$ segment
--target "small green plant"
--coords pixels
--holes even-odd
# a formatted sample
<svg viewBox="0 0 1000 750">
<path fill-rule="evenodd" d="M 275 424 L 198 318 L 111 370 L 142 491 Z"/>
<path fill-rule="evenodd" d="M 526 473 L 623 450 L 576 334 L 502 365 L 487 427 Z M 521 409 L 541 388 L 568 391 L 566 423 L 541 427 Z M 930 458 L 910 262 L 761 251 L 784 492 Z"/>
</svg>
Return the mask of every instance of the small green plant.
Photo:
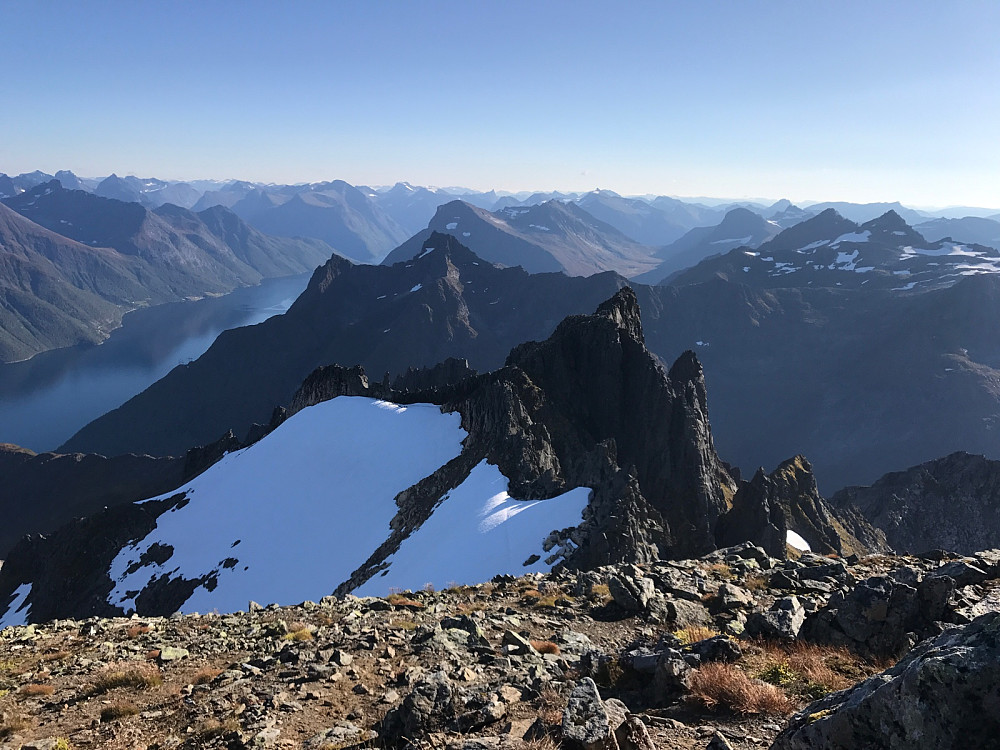
<svg viewBox="0 0 1000 750">
<path fill-rule="evenodd" d="M 784 662 L 772 664 L 760 672 L 757 677 L 767 683 L 781 687 L 788 685 L 799 679 L 799 675 Z"/>
<path fill-rule="evenodd" d="M 719 632 L 711 628 L 704 626 L 689 626 L 676 631 L 672 634 L 681 641 L 682 645 L 688 645 L 702 641 L 715 636 L 719 635 Z"/>
</svg>

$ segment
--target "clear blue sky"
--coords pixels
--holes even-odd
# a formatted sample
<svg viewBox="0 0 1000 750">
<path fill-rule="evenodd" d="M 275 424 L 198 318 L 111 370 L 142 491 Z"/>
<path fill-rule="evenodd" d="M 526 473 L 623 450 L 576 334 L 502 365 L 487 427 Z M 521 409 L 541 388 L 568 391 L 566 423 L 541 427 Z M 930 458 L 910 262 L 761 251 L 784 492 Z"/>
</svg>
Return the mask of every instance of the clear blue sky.
<svg viewBox="0 0 1000 750">
<path fill-rule="evenodd" d="M 619 192 L 831 200 L 899 200 L 912 205 L 1000 205 L 1000 2 L 709 0 L 687 2 L 397 1 L 236 2 L 207 0 L 168 2 L 0 2 L 0 32 L 7 65 L 0 81 L 0 172 L 71 169 L 81 175 L 130 174 L 178 179 L 229 177 L 288 183 L 340 178 L 359 185 L 398 182 L 514 190 L 610 188 Z"/>
</svg>

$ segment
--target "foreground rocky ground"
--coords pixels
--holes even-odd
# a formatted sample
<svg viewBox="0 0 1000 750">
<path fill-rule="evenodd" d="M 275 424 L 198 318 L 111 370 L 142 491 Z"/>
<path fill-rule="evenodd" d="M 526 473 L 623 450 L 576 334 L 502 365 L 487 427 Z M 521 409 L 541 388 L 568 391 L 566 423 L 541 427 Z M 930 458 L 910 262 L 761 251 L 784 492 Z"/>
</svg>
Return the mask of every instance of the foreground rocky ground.
<svg viewBox="0 0 1000 750">
<path fill-rule="evenodd" d="M 776 560 L 749 543 L 694 560 L 495 580 L 478 586 L 394 594 L 384 599 L 332 598 L 286 607 L 250 605 L 250 612 L 152 618 L 69 620 L 0 630 L 0 748 L 241 748 L 458 747 L 480 750 L 521 747 L 614 750 L 758 748 L 949 746 L 949 726 L 975 715 L 985 738 L 994 730 L 1000 631 L 1000 551 L 955 556 L 835 558 L 806 554 L 796 560 Z M 926 737 L 933 719 L 936 745 L 914 743 L 909 722 Z M 935 712 L 921 711 L 921 701 L 932 701 Z"/>
</svg>

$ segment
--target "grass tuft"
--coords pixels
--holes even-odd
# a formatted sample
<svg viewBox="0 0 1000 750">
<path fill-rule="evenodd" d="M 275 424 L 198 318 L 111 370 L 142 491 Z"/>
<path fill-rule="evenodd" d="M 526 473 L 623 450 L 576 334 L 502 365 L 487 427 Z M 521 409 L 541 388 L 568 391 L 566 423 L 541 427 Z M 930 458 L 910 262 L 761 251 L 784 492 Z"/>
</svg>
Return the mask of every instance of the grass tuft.
<svg viewBox="0 0 1000 750">
<path fill-rule="evenodd" d="M 23 697 L 34 697 L 51 696 L 54 692 L 54 687 L 49 684 L 30 683 L 23 686 L 19 692 Z"/>
<path fill-rule="evenodd" d="M 702 641 L 715 636 L 720 635 L 718 631 L 705 626 L 689 626 L 684 628 L 674 631 L 674 635 L 681 641 L 682 645 L 688 645 Z"/>
<path fill-rule="evenodd" d="M 542 654 L 548 654 L 559 655 L 561 651 L 558 645 L 554 642 L 543 640 L 531 640 L 530 643 L 533 648 L 538 652 Z"/>
<path fill-rule="evenodd" d="M 156 667 L 150 664 L 136 663 L 134 664 L 123 664 L 109 667 L 96 678 L 89 691 L 91 695 L 100 695 L 119 688 L 129 688 L 141 690 L 158 686 L 162 684 L 162 676 Z"/>
<path fill-rule="evenodd" d="M 786 715 L 794 711 L 794 704 L 785 693 L 773 685 L 752 679 L 740 669 L 732 665 L 724 663 L 709 663 L 692 672 L 690 678 L 690 688 L 692 699 L 711 710 L 720 710 L 742 715 Z"/>
<path fill-rule="evenodd" d="M 140 713 L 139 708 L 130 702 L 118 701 L 102 708 L 100 715 L 101 722 L 106 723 L 137 715 Z"/>
</svg>

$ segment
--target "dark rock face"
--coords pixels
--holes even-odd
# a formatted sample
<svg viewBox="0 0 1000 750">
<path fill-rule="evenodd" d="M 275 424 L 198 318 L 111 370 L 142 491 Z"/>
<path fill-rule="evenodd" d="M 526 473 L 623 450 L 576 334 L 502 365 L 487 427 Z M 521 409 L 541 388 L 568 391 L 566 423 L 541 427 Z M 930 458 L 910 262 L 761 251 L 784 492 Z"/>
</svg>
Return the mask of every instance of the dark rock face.
<svg viewBox="0 0 1000 750">
<path fill-rule="evenodd" d="M 839 692 L 812 704 L 794 717 L 772 746 L 773 750 L 832 750 L 925 748 L 996 747 L 1000 725 L 1000 613 L 993 612 L 982 616 L 967 626 L 950 630 L 918 646 L 894 667 L 845 691 Z"/>
<path fill-rule="evenodd" d="M 546 338 L 566 315 L 591 311 L 627 282 L 611 272 L 587 278 L 570 278 L 560 274 L 530 275 L 518 268 L 498 269 L 471 253 L 450 235 L 434 234 L 425 242 L 422 256 L 393 266 L 355 266 L 336 256 L 316 270 L 307 288 L 288 312 L 258 325 L 224 332 L 202 357 L 174 371 L 119 408 L 92 422 L 66 443 L 75 449 L 112 455 L 128 452 L 178 455 L 192 446 L 212 442 L 228 430 L 244 436 L 252 423 L 266 423 L 276 405 L 289 404 L 298 387 L 317 367 L 334 364 L 363 366 L 373 379 L 402 376 L 411 368 L 432 368 L 450 358 L 466 359 L 470 367 L 482 371 L 499 368 L 512 347 L 526 340 Z"/>
<path fill-rule="evenodd" d="M 879 576 L 859 582 L 848 594 L 835 594 L 825 607 L 809 617 L 802 631 L 803 638 L 821 643 L 846 644 L 856 649 L 884 656 L 898 656 L 920 639 L 940 632 L 939 621 L 947 617 L 947 606 L 955 586 L 954 580 L 946 576 L 925 576 L 921 581 L 915 576 L 908 580 Z"/>
<path fill-rule="evenodd" d="M 644 497 L 663 519 L 672 538 L 672 555 L 695 556 L 715 548 L 711 530 L 735 492 L 735 484 L 716 455 L 708 422 L 706 390 L 701 366 L 691 351 L 682 355 L 666 375 L 644 346 L 638 305 L 633 290 L 627 287 L 599 307 L 594 316 L 567 318 L 546 342 L 524 344 L 511 351 L 507 365 L 521 369 L 541 388 L 554 408 L 577 429 L 575 435 L 553 433 L 553 443 L 559 454 L 574 437 L 588 447 L 613 439 L 618 466 L 634 472 Z"/>
<path fill-rule="evenodd" d="M 887 474 L 869 487 L 848 487 L 835 494 L 830 502 L 840 509 L 850 510 L 853 506 L 874 525 L 884 530 L 888 543 L 899 552 L 919 553 L 934 549 L 946 549 L 965 554 L 1000 546 L 1000 462 L 961 452 L 901 471 Z"/>
<path fill-rule="evenodd" d="M 9 445 L 0 445 L 0 506 L 3 510 L 4 523 L 0 525 L 0 559 L 4 559 L 23 534 L 30 532 L 49 532 L 76 517 L 97 513 L 106 506 L 128 503 L 167 492 L 181 483 L 185 477 L 185 459 L 128 455 L 110 458 L 98 455 L 39 453 Z"/>
<path fill-rule="evenodd" d="M 820 495 L 809 462 L 800 455 L 782 463 L 771 475 L 765 475 L 761 468 L 750 482 L 743 483 L 733 502 L 733 508 L 721 518 L 716 528 L 716 540 L 720 547 L 732 546 L 748 539 L 763 547 L 771 557 L 785 557 L 787 531 L 794 531 L 808 542 L 812 551 L 818 554 L 862 554 L 868 551 L 888 551 L 888 547 L 880 533 L 861 519 L 838 517 Z M 859 532 L 860 540 L 852 531 Z"/>
</svg>

